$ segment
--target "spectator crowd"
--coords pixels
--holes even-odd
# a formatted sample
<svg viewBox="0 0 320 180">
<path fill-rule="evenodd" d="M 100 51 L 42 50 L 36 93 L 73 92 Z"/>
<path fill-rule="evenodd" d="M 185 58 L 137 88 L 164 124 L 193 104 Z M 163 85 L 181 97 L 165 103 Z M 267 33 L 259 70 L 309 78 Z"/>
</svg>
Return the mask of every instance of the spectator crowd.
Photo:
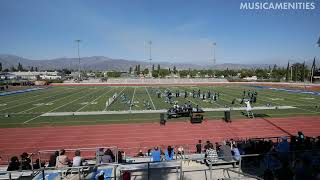
<svg viewBox="0 0 320 180">
<path fill-rule="evenodd" d="M 265 179 L 294 179 L 298 180 L 301 179 L 305 180 L 320 179 L 320 137 L 313 138 L 305 136 L 302 132 L 298 132 L 296 136 L 285 137 L 281 137 L 279 141 L 273 141 L 269 138 L 264 139 L 260 138 L 241 140 L 235 140 L 231 139 L 220 143 L 214 143 L 207 140 L 204 144 L 200 139 L 195 146 L 195 154 L 204 154 L 204 163 L 209 166 L 214 165 L 221 159 L 225 162 L 237 162 L 241 160 L 243 166 L 252 166 L 256 168 L 264 167 L 263 175 Z M 80 150 L 76 150 L 72 159 L 67 156 L 65 150 L 61 149 L 60 151 L 56 151 L 50 155 L 48 162 L 42 162 L 38 159 L 33 163 L 31 159 L 33 155 L 25 152 L 20 155 L 20 159 L 16 156 L 11 157 L 7 170 L 9 171 L 39 169 L 41 167 L 47 167 L 62 168 L 74 166 L 74 167 L 87 165 L 86 159 L 81 156 Z M 162 149 L 157 147 L 150 149 L 145 153 L 141 150 L 138 152 L 137 157 L 150 157 L 153 162 L 168 161 L 179 158 L 183 159 L 185 154 L 184 149 L 181 145 L 176 149 L 172 146 Z M 123 151 L 117 151 L 116 157 L 111 149 L 99 148 L 96 152 L 96 164 L 115 163 L 125 163 Z M 257 154 L 256 156 L 246 156 L 244 155 Z"/>
</svg>

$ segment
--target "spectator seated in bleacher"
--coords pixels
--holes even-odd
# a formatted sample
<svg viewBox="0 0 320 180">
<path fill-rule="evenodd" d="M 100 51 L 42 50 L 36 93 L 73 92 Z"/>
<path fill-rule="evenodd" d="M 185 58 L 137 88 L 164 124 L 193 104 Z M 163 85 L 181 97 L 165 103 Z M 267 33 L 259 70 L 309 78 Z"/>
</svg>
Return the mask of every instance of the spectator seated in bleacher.
<svg viewBox="0 0 320 180">
<path fill-rule="evenodd" d="M 111 150 L 109 149 L 108 149 L 103 153 L 105 154 L 101 157 L 101 161 L 99 161 L 103 164 L 104 163 L 110 163 L 114 162 L 113 157 L 114 156 Z"/>
<path fill-rule="evenodd" d="M 184 149 L 181 145 L 178 149 L 177 154 L 177 158 L 184 159 Z"/>
<path fill-rule="evenodd" d="M 215 148 L 218 153 L 220 150 L 221 145 L 217 142 L 215 144 Z"/>
<path fill-rule="evenodd" d="M 135 156 L 138 157 L 143 157 L 144 155 L 141 149 L 140 149 L 137 155 Z"/>
<path fill-rule="evenodd" d="M 99 148 L 98 150 L 97 148 L 96 155 L 96 159 L 97 163 L 101 163 L 101 159 L 105 152 L 104 153 L 104 148 Z"/>
<path fill-rule="evenodd" d="M 56 160 L 56 168 L 61 168 L 68 167 L 69 165 L 70 161 L 66 155 L 65 154 L 65 150 L 63 149 L 61 149 L 59 155 Z"/>
<path fill-rule="evenodd" d="M 209 148 L 211 144 L 212 143 L 208 140 L 207 140 L 205 145 L 204 146 L 204 150 L 205 152 L 208 148 L 209 150 Z"/>
<path fill-rule="evenodd" d="M 224 141 L 222 146 L 220 147 L 219 156 L 222 157 L 223 160 L 228 162 L 233 160 L 233 158 L 231 150 L 230 143 L 228 143 Z"/>
<path fill-rule="evenodd" d="M 20 163 L 17 156 L 12 156 L 14 157 L 11 157 L 9 164 L 7 168 L 7 171 L 15 171 L 20 169 Z"/>
<path fill-rule="evenodd" d="M 121 151 L 118 151 L 118 163 L 123 163 L 124 162 L 123 157 L 123 153 L 125 152 Z"/>
<path fill-rule="evenodd" d="M 75 153 L 75 157 L 73 157 L 72 165 L 73 167 L 82 166 L 84 162 L 84 159 L 79 155 L 81 154 L 80 150 L 76 150 Z"/>
<path fill-rule="evenodd" d="M 34 170 L 39 169 L 40 169 L 40 164 L 41 166 L 41 167 L 45 167 L 45 162 L 40 162 L 40 159 L 36 159 L 35 163 L 33 164 L 33 168 Z"/>
<path fill-rule="evenodd" d="M 218 156 L 216 150 L 214 148 L 213 144 L 210 143 L 207 147 L 206 151 L 205 152 L 205 162 L 207 166 L 211 165 L 217 162 L 218 162 Z"/>
<path fill-rule="evenodd" d="M 50 157 L 48 167 L 55 167 L 56 165 L 56 160 L 59 155 L 59 151 L 55 151 Z"/>
<path fill-rule="evenodd" d="M 151 156 L 152 149 L 148 149 L 147 154 L 146 152 L 146 156 Z"/>
<path fill-rule="evenodd" d="M 165 152 L 165 158 L 168 162 L 169 161 L 173 160 L 174 156 L 174 149 L 170 146 L 168 146 L 167 150 Z"/>
<path fill-rule="evenodd" d="M 155 147 L 154 150 L 151 151 L 152 161 L 155 162 L 160 162 L 161 160 L 161 152 L 159 148 L 157 147 Z"/>
<path fill-rule="evenodd" d="M 21 169 L 24 170 L 30 170 L 32 169 L 31 164 L 31 160 L 28 154 L 28 153 L 25 152 L 21 154 Z"/>
<path fill-rule="evenodd" d="M 273 144 L 270 149 L 268 153 L 266 154 L 265 161 L 266 161 L 265 163 L 269 169 L 271 169 L 273 171 L 281 167 L 281 164 L 279 158 L 278 160 L 278 155 L 275 148 L 275 145 Z"/>
<path fill-rule="evenodd" d="M 241 157 L 240 152 L 236 144 L 234 144 L 232 148 L 233 159 L 237 161 L 239 161 Z"/>
</svg>

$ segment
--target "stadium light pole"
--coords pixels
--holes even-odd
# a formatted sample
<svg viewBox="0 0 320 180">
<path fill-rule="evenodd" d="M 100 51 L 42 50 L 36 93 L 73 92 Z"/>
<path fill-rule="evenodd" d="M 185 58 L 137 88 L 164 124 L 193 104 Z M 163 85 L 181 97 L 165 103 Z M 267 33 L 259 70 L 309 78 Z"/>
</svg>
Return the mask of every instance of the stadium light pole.
<svg viewBox="0 0 320 180">
<path fill-rule="evenodd" d="M 78 39 L 74 41 L 77 43 L 78 57 L 78 66 L 79 76 L 79 80 L 81 80 L 81 69 L 80 54 L 80 47 L 79 49 L 80 42 L 83 40 Z"/>
<path fill-rule="evenodd" d="M 293 73 L 292 75 L 293 71 L 293 66 L 291 64 L 290 68 L 291 74 L 291 82 L 293 82 Z"/>
<path fill-rule="evenodd" d="M 150 41 L 152 40 L 148 41 L 149 47 L 149 63 L 150 69 L 149 74 L 151 78 L 152 76 L 152 63 L 151 65 L 152 57 L 152 41 Z"/>
<path fill-rule="evenodd" d="M 213 59 L 213 63 L 216 64 L 216 60 L 215 53 L 216 42 L 213 42 L 212 45 L 212 53 Z"/>
</svg>

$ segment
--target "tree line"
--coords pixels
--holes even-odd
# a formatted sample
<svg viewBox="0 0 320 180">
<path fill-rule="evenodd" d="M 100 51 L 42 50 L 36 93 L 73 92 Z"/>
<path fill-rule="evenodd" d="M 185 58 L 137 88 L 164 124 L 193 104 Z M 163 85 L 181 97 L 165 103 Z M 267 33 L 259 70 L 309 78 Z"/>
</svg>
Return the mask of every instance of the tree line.
<svg viewBox="0 0 320 180">
<path fill-rule="evenodd" d="M 38 67 L 34 67 L 32 66 L 27 68 L 23 67 L 23 65 L 19 62 L 17 66 L 11 66 L 10 68 L 6 68 L 4 70 L 2 64 L 0 61 L 0 72 L 17 72 L 22 71 L 20 72 L 25 71 L 38 71 Z"/>
<path fill-rule="evenodd" d="M 156 69 L 154 63 L 152 66 L 152 77 L 159 78 L 157 77 L 163 78 L 170 75 L 177 75 L 180 77 L 192 77 L 190 78 L 199 77 L 213 77 L 236 78 L 241 78 L 256 76 L 258 80 L 286 81 L 298 81 L 303 82 L 307 79 L 310 79 L 312 75 L 311 70 L 303 63 L 294 63 L 290 65 L 288 61 L 287 67 L 278 67 L 276 64 L 272 67 L 265 68 L 247 69 L 232 70 L 228 68 L 224 70 L 202 69 L 203 70 L 195 69 L 179 70 L 174 66 L 171 68 L 161 68 L 160 64 L 158 64 Z M 150 69 L 146 68 L 142 70 L 140 65 L 136 65 L 133 67 L 129 67 L 128 73 L 132 75 L 148 75 Z"/>
<path fill-rule="evenodd" d="M 167 68 L 162 68 L 160 64 L 154 65 L 153 63 L 151 70 L 152 77 L 159 78 L 164 78 L 168 76 L 176 75 L 183 78 L 190 77 L 190 78 L 199 77 L 223 77 L 229 79 L 241 78 L 256 76 L 258 80 L 284 81 L 296 81 L 303 82 L 310 79 L 314 74 L 315 66 L 315 59 L 310 69 L 305 63 L 294 63 L 290 65 L 288 61 L 287 67 L 278 67 L 276 64 L 272 67 L 265 68 L 247 69 L 241 69 L 237 70 L 229 69 L 222 70 L 204 69 L 200 70 L 196 69 L 186 69 L 178 70 L 175 66 Z M 0 61 L 0 72 L 6 72 L 29 71 L 38 71 L 38 67 L 33 67 L 33 66 L 26 68 L 19 62 L 17 66 L 12 66 L 9 68 L 3 69 L 2 63 Z M 146 76 L 150 74 L 149 68 L 144 68 L 142 69 L 140 64 L 133 67 L 129 66 L 128 74 L 136 76 L 142 75 Z M 106 73 L 108 77 L 121 77 L 121 72 L 117 71 L 111 71 Z M 66 74 L 70 74 L 71 70 L 64 69 L 61 71 Z M 98 77 L 102 76 L 101 73 Z"/>
</svg>

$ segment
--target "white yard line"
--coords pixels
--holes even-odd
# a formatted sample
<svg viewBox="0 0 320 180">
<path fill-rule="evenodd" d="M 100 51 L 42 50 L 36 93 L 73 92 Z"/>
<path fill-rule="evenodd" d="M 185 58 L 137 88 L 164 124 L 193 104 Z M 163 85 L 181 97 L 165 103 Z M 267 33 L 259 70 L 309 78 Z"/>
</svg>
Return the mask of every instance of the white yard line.
<svg viewBox="0 0 320 180">
<path fill-rule="evenodd" d="M 145 88 L 145 89 L 148 95 L 153 106 L 154 110 L 156 110 L 154 103 L 146 87 Z"/>
<path fill-rule="evenodd" d="M 118 96 L 122 94 L 121 93 L 126 89 L 126 87 L 124 88 L 120 91 Z M 102 111 L 106 111 L 107 109 L 107 107 L 104 107 L 106 108 Z"/>
<path fill-rule="evenodd" d="M 23 98 L 18 98 L 15 100 L 5 100 L 8 102 L 3 102 L 7 104 L 9 103 L 12 103 L 18 101 L 29 99 L 34 98 L 40 96 L 42 96 L 47 93 L 44 92 L 42 93 L 30 96 Z M 43 89 L 39 91 L 47 90 L 48 89 Z M 36 92 L 38 91 L 33 91 Z M 14 99 L 13 97 L 12 99 Z"/>
<path fill-rule="evenodd" d="M 52 103 L 64 98 L 65 98 L 72 95 L 80 93 L 81 91 L 77 92 L 76 93 L 65 96 L 62 97 L 49 102 L 47 103 Z M 21 114 L 30 110 L 40 107 L 41 106 L 36 106 L 31 108 L 30 108 L 23 111 L 17 113 L 17 114 Z"/>
<path fill-rule="evenodd" d="M 95 99 L 91 101 L 89 101 L 91 102 L 87 104 L 77 110 L 76 112 L 78 112 L 86 107 L 92 103 L 96 101 L 101 98 L 101 97 L 105 95 L 111 91 L 115 89 L 112 88 L 111 89 L 101 95 Z M 117 86 L 116 90 L 118 88 Z"/>
<path fill-rule="evenodd" d="M 82 96 L 67 103 L 55 108 L 51 110 L 46 112 L 47 113 L 48 113 L 60 108 L 72 103 L 80 99 L 88 96 L 92 94 L 93 93 L 90 93 L 84 96 Z M 42 116 L 40 115 L 38 116 L 37 116 L 28 120 L 23 122 L 23 124 L 25 124 L 38 118 Z"/>
<path fill-rule="evenodd" d="M 25 103 L 18 104 L 14 106 L 6 107 L 8 108 L 0 109 L 0 111 L 2 111 L 8 109 L 9 109 L 23 105 L 31 103 L 37 102 L 44 99 L 49 98 L 49 96 L 45 96 L 45 97 L 38 99 L 34 101 L 25 102 Z M 61 91 L 58 91 L 60 92 L 54 93 L 54 96 L 59 94 Z"/>
</svg>

